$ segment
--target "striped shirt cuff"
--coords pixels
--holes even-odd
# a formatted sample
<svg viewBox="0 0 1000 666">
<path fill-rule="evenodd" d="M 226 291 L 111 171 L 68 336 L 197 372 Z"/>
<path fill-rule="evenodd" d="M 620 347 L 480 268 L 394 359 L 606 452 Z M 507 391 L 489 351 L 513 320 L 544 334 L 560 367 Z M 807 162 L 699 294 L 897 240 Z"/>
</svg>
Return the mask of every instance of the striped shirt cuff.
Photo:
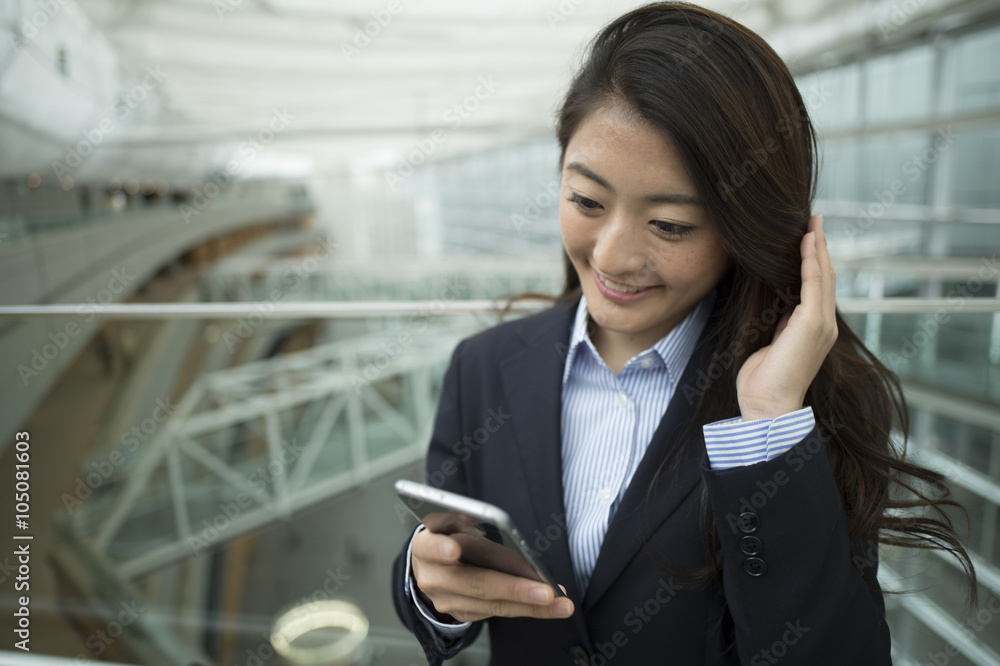
<svg viewBox="0 0 1000 666">
<path fill-rule="evenodd" d="M 407 547 L 406 560 L 406 569 L 404 579 L 404 589 L 406 597 L 415 605 L 419 613 L 435 627 L 443 637 L 457 638 L 463 635 L 471 626 L 472 622 L 466 622 L 455 624 L 443 623 L 436 619 L 413 592 L 413 584 L 411 570 L 411 560 L 412 538 L 426 527 L 421 523 L 415 530 Z"/>
<path fill-rule="evenodd" d="M 810 405 L 775 418 L 743 422 L 737 417 L 704 425 L 703 432 L 710 465 L 713 470 L 721 470 L 768 461 L 781 455 L 800 442 L 815 426 L 814 414 Z"/>
</svg>

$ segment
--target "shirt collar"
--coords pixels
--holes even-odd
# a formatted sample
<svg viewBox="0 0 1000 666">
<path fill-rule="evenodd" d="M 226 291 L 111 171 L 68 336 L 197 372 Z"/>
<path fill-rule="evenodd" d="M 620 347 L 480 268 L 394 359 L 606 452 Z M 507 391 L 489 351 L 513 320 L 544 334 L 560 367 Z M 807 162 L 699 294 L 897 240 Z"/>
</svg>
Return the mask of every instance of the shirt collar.
<svg viewBox="0 0 1000 666">
<path fill-rule="evenodd" d="M 685 319 L 650 348 L 632 358 L 638 358 L 653 353 L 667 370 L 671 381 L 677 381 L 690 356 L 713 309 L 716 297 L 716 291 L 713 287 L 698 303 Z M 577 351 L 581 344 L 585 345 L 599 363 L 604 363 L 590 338 L 587 324 L 589 315 L 585 296 L 581 294 L 575 316 L 562 379 L 563 387 L 568 380 Z"/>
</svg>

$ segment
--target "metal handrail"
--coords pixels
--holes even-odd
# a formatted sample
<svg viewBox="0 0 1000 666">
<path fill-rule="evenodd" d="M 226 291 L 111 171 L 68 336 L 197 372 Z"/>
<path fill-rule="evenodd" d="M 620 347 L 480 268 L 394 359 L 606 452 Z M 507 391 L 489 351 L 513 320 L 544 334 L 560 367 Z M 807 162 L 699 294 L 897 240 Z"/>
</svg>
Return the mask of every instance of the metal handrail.
<svg viewBox="0 0 1000 666">
<path fill-rule="evenodd" d="M 371 301 L 330 302 L 308 301 L 277 303 L 269 301 L 181 303 L 88 304 L 14 305 L 0 306 L 0 318 L 20 318 L 94 316 L 102 318 L 128 320 L 184 318 L 195 319 L 212 319 L 236 317 L 305 318 L 337 319 L 382 316 L 424 316 L 478 314 L 498 314 L 503 306 L 503 300 Z M 837 307 L 842 314 L 864 314 L 869 313 L 906 314 L 1000 313 L 1000 298 L 891 298 L 879 299 L 849 298 L 837 301 Z M 552 304 L 543 300 L 523 300 L 512 303 L 509 311 L 523 313 L 536 312 Z"/>
</svg>

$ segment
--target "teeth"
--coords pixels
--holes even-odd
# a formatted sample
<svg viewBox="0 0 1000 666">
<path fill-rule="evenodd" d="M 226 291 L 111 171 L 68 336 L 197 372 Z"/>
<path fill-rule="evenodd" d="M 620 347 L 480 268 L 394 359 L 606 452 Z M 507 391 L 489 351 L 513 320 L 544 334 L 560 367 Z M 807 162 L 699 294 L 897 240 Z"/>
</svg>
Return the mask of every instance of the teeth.
<svg viewBox="0 0 1000 666">
<path fill-rule="evenodd" d="M 635 293 L 644 289 L 645 288 L 632 287 L 612 282 L 598 275 L 598 277 L 604 285 L 613 290 L 622 293 Z"/>
</svg>

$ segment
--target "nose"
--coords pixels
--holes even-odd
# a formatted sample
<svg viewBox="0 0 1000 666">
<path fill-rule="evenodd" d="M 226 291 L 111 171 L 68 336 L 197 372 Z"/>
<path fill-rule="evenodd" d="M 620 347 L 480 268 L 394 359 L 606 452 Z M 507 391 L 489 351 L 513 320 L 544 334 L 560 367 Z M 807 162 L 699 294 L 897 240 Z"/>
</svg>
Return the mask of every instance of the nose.
<svg viewBox="0 0 1000 666">
<path fill-rule="evenodd" d="M 608 219 L 597 229 L 595 241 L 591 254 L 593 266 L 600 272 L 610 277 L 616 277 L 628 281 L 639 280 L 646 271 L 646 263 L 647 241 L 640 232 L 641 226 L 638 222 L 619 212 Z"/>
</svg>

